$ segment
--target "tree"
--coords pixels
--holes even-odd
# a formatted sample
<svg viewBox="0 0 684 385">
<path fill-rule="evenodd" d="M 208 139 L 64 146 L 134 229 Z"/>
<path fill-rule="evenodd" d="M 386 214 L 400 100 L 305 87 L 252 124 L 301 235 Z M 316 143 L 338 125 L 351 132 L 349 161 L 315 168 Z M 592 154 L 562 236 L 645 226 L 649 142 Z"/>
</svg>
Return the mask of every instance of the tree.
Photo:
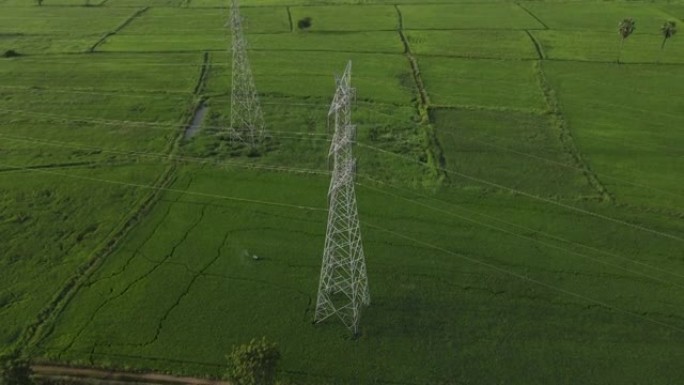
<svg viewBox="0 0 684 385">
<path fill-rule="evenodd" d="M 30 377 L 32 373 L 29 360 L 21 358 L 18 354 L 14 353 L 7 356 L 0 358 L 0 385 L 30 385 L 34 383 Z"/>
<path fill-rule="evenodd" d="M 280 357 L 280 353 L 277 344 L 268 342 L 265 337 L 260 340 L 252 339 L 249 343 L 234 347 L 232 353 L 227 357 L 229 365 L 227 375 L 236 385 L 271 385 L 275 384 L 276 370 Z"/>
<path fill-rule="evenodd" d="M 312 24 L 312 18 L 310 17 L 306 17 L 298 21 L 297 25 L 300 30 L 304 30 L 310 28 Z"/>
<path fill-rule="evenodd" d="M 676 23 L 673 21 L 666 21 L 661 28 L 661 32 L 663 36 L 663 40 L 661 46 L 661 50 L 663 50 L 668 39 L 675 35 L 677 31 L 676 27 Z"/>
<path fill-rule="evenodd" d="M 42 6 L 43 0 L 36 0 L 36 2 L 38 6 Z"/>
<path fill-rule="evenodd" d="M 625 39 L 627 39 L 635 30 L 635 21 L 631 18 L 625 18 L 619 25 L 619 33 L 621 37 L 621 42 L 619 50 L 617 62 L 620 63 L 621 55 Z"/>
</svg>

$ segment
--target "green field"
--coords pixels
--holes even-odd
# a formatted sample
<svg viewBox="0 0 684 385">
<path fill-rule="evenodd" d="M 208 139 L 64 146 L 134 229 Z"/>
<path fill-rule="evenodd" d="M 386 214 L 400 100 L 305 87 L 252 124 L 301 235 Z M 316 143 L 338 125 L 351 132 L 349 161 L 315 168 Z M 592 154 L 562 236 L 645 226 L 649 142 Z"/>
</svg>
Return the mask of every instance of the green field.
<svg viewBox="0 0 684 385">
<path fill-rule="evenodd" d="M 230 32 L 225 25 L 229 13 L 226 0 L 97 0 L 45 0 L 42 7 L 29 0 L 0 0 L 0 55 L 12 50 L 18 57 L 0 57 L 0 295 L 0 353 L 19 349 L 37 361 L 220 377 L 232 346 L 263 336 L 279 344 L 282 358 L 278 376 L 287 384 L 678 384 L 684 380 L 681 362 L 684 355 L 684 131 L 684 36 L 676 35 L 661 49 L 660 25 L 668 19 L 684 23 L 684 4 L 680 1 L 429 1 L 243 0 L 250 63 L 270 137 L 258 157 L 226 139 L 231 110 Z M 361 317 L 361 333 L 356 339 L 336 320 L 311 325 L 326 228 L 330 133 L 329 106 L 338 76 L 348 60 L 353 60 L 358 202 L 372 301 Z M 637 31 L 625 41 L 619 65 L 618 22 L 627 16 L 637 20 Z M 204 117 L 191 137 L 184 129 L 200 110 Z M 296 23 L 311 16 L 312 27 L 302 32 Z"/>
</svg>

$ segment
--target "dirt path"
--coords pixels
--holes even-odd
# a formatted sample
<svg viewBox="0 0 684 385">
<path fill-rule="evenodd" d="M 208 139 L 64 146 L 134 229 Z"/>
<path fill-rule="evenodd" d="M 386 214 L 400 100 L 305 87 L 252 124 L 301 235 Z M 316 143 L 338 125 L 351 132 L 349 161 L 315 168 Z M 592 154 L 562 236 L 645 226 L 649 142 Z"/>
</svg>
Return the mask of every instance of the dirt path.
<svg viewBox="0 0 684 385">
<path fill-rule="evenodd" d="M 33 365 L 32 368 L 35 374 L 39 377 L 55 379 L 68 379 L 75 380 L 75 382 L 86 381 L 91 384 L 94 381 L 109 384 L 129 384 L 133 383 L 152 384 L 176 384 L 199 385 L 231 385 L 231 383 L 224 381 L 190 377 L 181 377 L 157 373 L 137 373 L 91 368 L 85 368 L 49 365 Z"/>
</svg>

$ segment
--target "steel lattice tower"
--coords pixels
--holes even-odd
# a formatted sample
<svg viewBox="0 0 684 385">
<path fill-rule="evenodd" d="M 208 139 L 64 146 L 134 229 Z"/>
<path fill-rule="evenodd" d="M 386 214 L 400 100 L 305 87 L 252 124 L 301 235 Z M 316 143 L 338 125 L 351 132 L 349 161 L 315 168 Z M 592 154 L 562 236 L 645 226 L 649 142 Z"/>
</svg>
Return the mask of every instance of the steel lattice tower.
<svg viewBox="0 0 684 385">
<path fill-rule="evenodd" d="M 355 160 L 352 153 L 352 146 L 355 139 L 355 127 L 351 122 L 351 106 L 356 92 L 351 86 L 351 72 L 352 64 L 350 60 L 343 75 L 337 82 L 337 89 L 328 116 L 334 116 L 334 133 L 329 153 L 333 166 L 332 176 L 328 194 L 329 206 L 327 229 L 314 322 L 320 322 L 333 315 L 338 315 L 342 321 L 354 334 L 358 334 L 358 327 L 362 305 L 370 305 L 370 300 L 364 254 L 361 238 L 356 199 L 354 179 L 356 168 Z"/>
<path fill-rule="evenodd" d="M 265 125 L 260 103 L 250 66 L 247 53 L 247 42 L 244 35 L 238 0 L 232 0 L 230 12 L 230 24 L 232 36 L 232 77 L 230 130 L 232 139 L 247 143 L 253 148 L 262 140 L 265 134 Z"/>
</svg>

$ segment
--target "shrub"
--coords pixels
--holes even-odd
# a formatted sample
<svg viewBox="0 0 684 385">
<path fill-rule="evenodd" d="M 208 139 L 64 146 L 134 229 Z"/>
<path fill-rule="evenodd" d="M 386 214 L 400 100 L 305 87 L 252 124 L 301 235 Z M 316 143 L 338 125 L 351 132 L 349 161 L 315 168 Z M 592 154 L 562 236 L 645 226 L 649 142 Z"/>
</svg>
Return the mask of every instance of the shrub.
<svg viewBox="0 0 684 385">
<path fill-rule="evenodd" d="M 30 366 L 29 360 L 19 357 L 16 353 L 8 356 L 0 358 L 0 385 L 30 385 L 33 383 L 30 377 L 32 372 Z"/>
<path fill-rule="evenodd" d="M 298 21 L 297 25 L 300 30 L 304 30 L 310 28 L 312 24 L 312 18 L 310 17 L 306 17 Z"/>
<path fill-rule="evenodd" d="M 8 58 L 16 57 L 20 56 L 20 54 L 14 50 L 11 49 L 4 52 L 3 57 Z"/>
<path fill-rule="evenodd" d="M 275 384 L 276 370 L 280 357 L 280 353 L 276 344 L 268 342 L 265 337 L 260 340 L 252 339 L 249 343 L 235 347 L 232 352 L 228 357 L 229 365 L 227 375 L 236 385 L 271 385 Z"/>
</svg>

